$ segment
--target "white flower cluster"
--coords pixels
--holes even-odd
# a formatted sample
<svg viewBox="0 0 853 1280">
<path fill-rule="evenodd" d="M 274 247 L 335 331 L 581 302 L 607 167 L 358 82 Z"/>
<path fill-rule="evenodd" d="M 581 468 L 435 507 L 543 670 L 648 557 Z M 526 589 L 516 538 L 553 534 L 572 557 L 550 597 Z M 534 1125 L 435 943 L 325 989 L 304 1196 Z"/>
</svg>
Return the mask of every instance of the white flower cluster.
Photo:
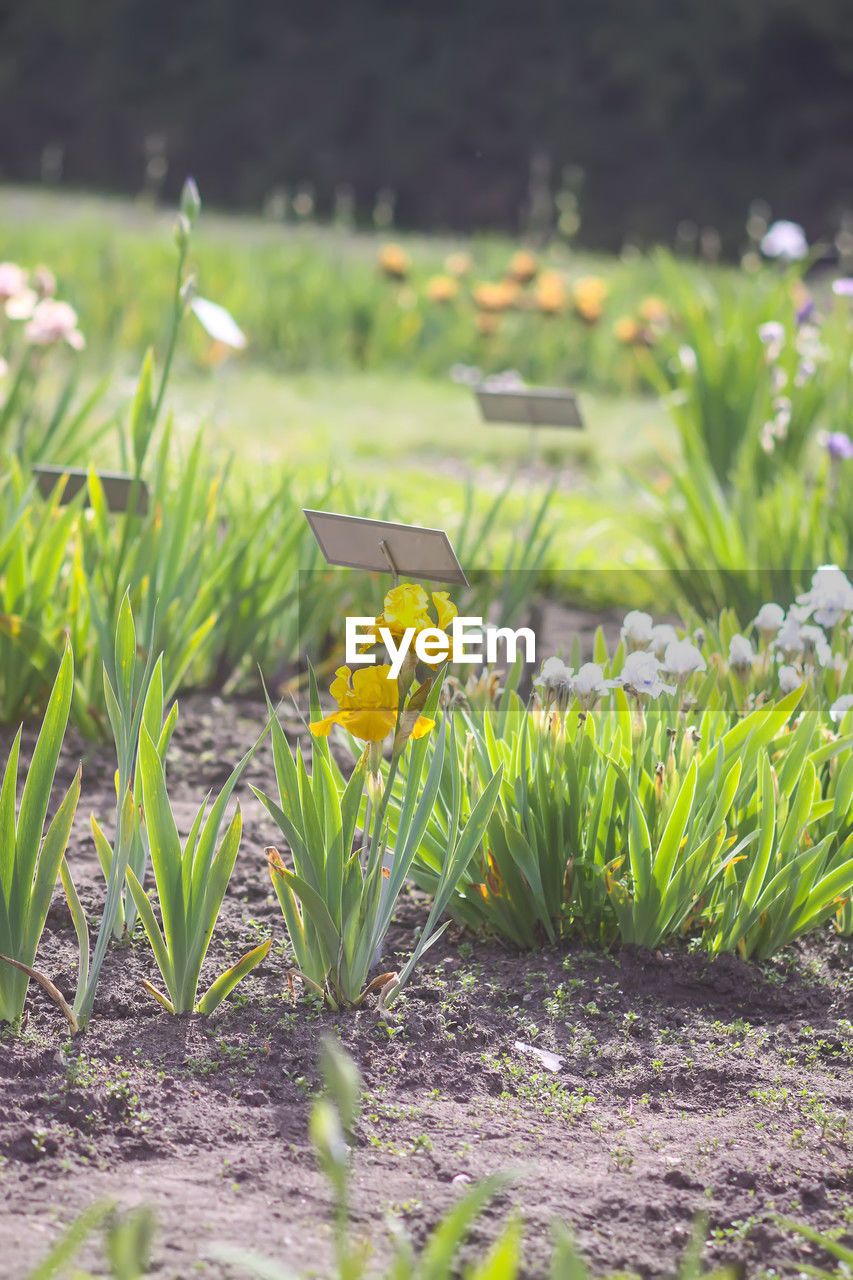
<svg viewBox="0 0 853 1280">
<path fill-rule="evenodd" d="M 847 657 L 834 653 L 827 632 L 848 624 L 853 614 L 853 585 L 839 567 L 830 565 L 820 567 L 813 576 L 810 590 L 797 597 L 796 603 L 786 612 L 774 602 L 763 605 L 753 621 L 762 646 L 770 657 L 779 661 L 777 674 L 780 692 L 785 694 L 805 683 L 811 673 L 833 667 L 841 676 L 847 668 Z M 842 695 L 830 707 L 830 717 L 838 723 L 853 705 L 853 695 Z M 738 641 L 749 644 L 743 637 L 734 637 L 732 647 Z M 729 664 L 734 670 L 735 664 L 730 651 Z M 853 640 L 853 626 L 848 626 L 848 634 Z"/>
<path fill-rule="evenodd" d="M 752 621 L 758 646 L 746 635 L 736 634 L 729 639 L 728 650 L 713 660 L 723 672 L 727 666 L 746 694 L 765 688 L 768 679 L 774 680 L 783 696 L 825 671 L 834 671 L 839 683 L 847 671 L 851 656 L 833 652 L 828 631 L 837 637 L 839 628 L 847 628 L 847 634 L 853 642 L 853 584 L 837 566 L 823 566 L 814 573 L 810 590 L 800 596 L 787 612 L 776 603 L 765 603 Z M 702 633 L 683 638 L 671 624 L 655 624 L 650 614 L 635 609 L 624 616 L 620 636 L 626 655 L 620 673 L 607 680 L 601 667 L 588 662 L 576 673 L 558 658 L 548 658 L 536 683 L 547 706 L 555 704 L 563 711 L 575 697 L 585 712 L 610 690 L 621 687 L 638 699 L 657 699 L 661 694 L 686 695 L 691 678 L 707 670 Z M 842 694 L 830 705 L 830 717 L 838 724 L 853 707 L 853 694 Z M 756 676 L 762 685 L 749 684 Z"/>
<path fill-rule="evenodd" d="M 679 638 L 677 631 L 671 624 L 655 624 L 648 613 L 634 610 L 625 615 L 620 635 L 627 652 L 626 660 L 621 673 L 610 685 L 624 687 L 635 694 L 656 698 L 663 692 L 673 693 L 679 690 L 694 673 L 706 670 L 706 663 L 700 649 L 691 640 Z M 663 682 L 660 678 L 661 673 L 675 680 L 675 686 Z"/>
<path fill-rule="evenodd" d="M 534 681 L 534 685 L 543 691 L 543 701 L 548 705 L 555 703 L 563 711 L 573 697 L 577 698 L 584 712 L 588 711 L 606 690 L 608 686 L 601 667 L 594 663 L 583 664 L 576 674 L 557 657 L 549 657 L 543 664 L 540 676 Z"/>
</svg>

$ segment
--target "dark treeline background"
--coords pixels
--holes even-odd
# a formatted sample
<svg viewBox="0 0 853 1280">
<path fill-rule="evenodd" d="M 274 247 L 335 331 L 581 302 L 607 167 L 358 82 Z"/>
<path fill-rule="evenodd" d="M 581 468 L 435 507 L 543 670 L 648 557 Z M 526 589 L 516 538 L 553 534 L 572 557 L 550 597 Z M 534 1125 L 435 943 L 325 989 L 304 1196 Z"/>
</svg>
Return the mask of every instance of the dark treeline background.
<svg viewBox="0 0 853 1280">
<path fill-rule="evenodd" d="M 728 247 L 737 247 L 750 199 L 765 198 L 776 216 L 800 219 L 813 236 L 833 230 L 844 207 L 853 206 L 853 0 L 428 0 L 0 0 L 0 179 L 30 182 L 61 159 L 63 183 L 132 192 L 140 190 L 152 134 L 163 137 L 168 165 L 164 194 L 173 197 L 189 171 L 210 203 L 258 210 L 275 187 L 314 184 L 318 214 L 325 215 L 340 184 L 351 184 L 359 213 L 368 218 L 378 187 L 394 189 L 398 224 L 427 228 L 516 227 L 525 201 L 532 155 L 550 156 L 552 184 L 559 187 L 564 165 L 583 168 L 581 239 L 589 245 L 617 246 L 626 234 L 643 241 L 670 240 L 680 218 L 718 227 Z"/>
</svg>

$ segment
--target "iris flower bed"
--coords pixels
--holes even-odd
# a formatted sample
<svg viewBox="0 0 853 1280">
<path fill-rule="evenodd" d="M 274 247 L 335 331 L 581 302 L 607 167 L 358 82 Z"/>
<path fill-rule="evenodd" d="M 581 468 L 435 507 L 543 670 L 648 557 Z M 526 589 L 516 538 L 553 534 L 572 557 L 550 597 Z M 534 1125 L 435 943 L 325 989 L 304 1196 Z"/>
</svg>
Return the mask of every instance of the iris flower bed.
<svg viewBox="0 0 853 1280">
<path fill-rule="evenodd" d="M 96 398 L 77 401 L 75 364 L 85 343 L 75 315 L 47 279 L 3 269 L 6 380 L 0 428 L 6 462 L 0 482 L 0 716 L 42 725 L 30 758 L 15 736 L 0 789 L 0 1020 L 7 1045 L 26 1043 L 35 985 L 51 1000 L 73 1046 L 97 1035 L 104 984 L 130 955 L 139 964 L 129 1006 L 152 1027 L 207 1027 L 239 1010 L 264 1019 L 254 982 L 262 971 L 288 1009 L 294 1037 L 320 1016 L 352 1029 L 369 1012 L 391 1044 L 429 991 L 429 952 L 446 934 L 458 948 L 487 946 L 521 966 L 531 954 L 564 964 L 581 947 L 603 965 L 636 951 L 741 965 L 749 975 L 803 940 L 853 938 L 853 585 L 848 577 L 848 442 L 842 384 L 849 377 L 849 326 L 843 289 L 830 317 L 803 308 L 768 322 L 763 309 L 790 306 L 792 279 L 784 278 L 718 343 L 715 305 L 684 295 L 676 312 L 646 303 L 643 320 L 655 342 L 624 333 L 673 402 L 683 454 L 658 502 L 657 548 L 683 606 L 679 624 L 629 610 L 614 645 L 598 630 L 591 649 L 546 658 L 528 688 L 521 664 L 471 674 L 407 657 L 395 679 L 377 642 L 364 650 L 376 663 L 332 668 L 345 613 L 372 616 L 396 636 L 449 628 L 458 610 L 509 623 L 529 606 L 554 548 L 547 494 L 517 533 L 510 563 L 497 563 L 465 598 L 351 576 L 344 589 L 321 569 L 289 475 L 261 505 L 208 465 L 200 437 L 178 467 L 165 397 L 179 333 L 196 289 L 187 263 L 198 198 L 188 187 L 176 231 L 177 268 L 163 364 L 147 357 L 119 441 L 132 486 L 128 511 L 111 514 L 97 472 L 68 507 L 35 494 L 33 462 L 84 460 L 102 428 Z M 569 284 L 517 254 L 504 281 L 429 284 L 428 305 L 475 307 L 483 339 L 518 321 L 599 323 L 608 290 L 589 277 Z M 186 690 L 205 686 L 219 692 L 252 685 L 269 691 L 249 748 L 219 765 L 214 792 L 177 795 L 173 766 Z M 330 1100 L 312 1110 L 312 1144 L 335 1197 L 334 1251 L 340 1277 L 363 1274 L 348 1228 L 349 1146 L 359 1106 L 353 1066 L 332 1053 L 324 1063 Z M 108 745 L 110 783 L 88 825 L 98 885 L 82 893 L 75 817 L 89 795 L 85 773 L 55 781 L 78 744 L 68 727 Z M 502 1182 L 474 1188 L 417 1256 L 399 1239 L 393 1275 L 448 1275 L 462 1237 Z M 255 930 L 251 946 L 224 957 L 218 933 L 239 864 L 242 893 L 282 911 Z M 466 510 L 455 542 L 463 560 L 489 564 L 503 493 L 480 523 Z M 521 1229 L 513 1220 L 472 1274 L 487 1280 L 519 1272 Z M 60 909 L 76 942 L 73 989 L 52 970 L 50 915 Z M 378 515 L 369 498 L 331 484 L 310 503 Z M 307 668 L 296 726 L 280 687 L 311 648 L 319 665 Z M 389 296 L 410 287 L 411 265 L 396 251 L 380 262 Z M 570 1241 L 557 1234 L 554 1274 L 582 1273 Z M 772 600 L 762 593 L 760 550 L 774 540 Z M 553 1052 L 524 1040 L 513 1047 L 555 1072 Z M 49 360 L 66 369 L 58 401 L 47 398 Z M 263 813 L 244 829 L 242 803 L 254 796 Z M 132 1246 L 134 1229 L 111 1219 L 112 1238 Z M 268 761 L 265 785 L 245 785 L 260 758 Z M 545 999 L 575 1017 L 561 984 Z M 98 1210 L 69 1237 L 67 1252 L 105 1212 Z M 846 1126 L 828 1117 L 822 1130 L 846 1142 Z M 278 1275 L 273 1263 L 243 1258 L 259 1274 Z M 711 577 L 681 576 L 709 560 Z M 587 1106 L 578 1083 L 571 1116 Z"/>
</svg>

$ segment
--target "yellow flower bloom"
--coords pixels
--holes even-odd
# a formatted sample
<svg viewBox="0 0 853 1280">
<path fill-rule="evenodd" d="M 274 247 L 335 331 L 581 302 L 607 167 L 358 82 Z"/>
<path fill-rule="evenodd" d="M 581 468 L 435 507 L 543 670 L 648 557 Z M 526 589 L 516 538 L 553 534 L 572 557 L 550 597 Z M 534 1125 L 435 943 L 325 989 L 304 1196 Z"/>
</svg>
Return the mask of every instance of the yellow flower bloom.
<svg viewBox="0 0 853 1280">
<path fill-rule="evenodd" d="M 435 303 L 447 303 L 458 297 L 459 287 L 457 279 L 450 275 L 443 274 L 432 277 L 426 284 L 426 295 L 429 301 Z"/>
<path fill-rule="evenodd" d="M 509 280 L 496 283 L 483 282 L 473 287 L 472 294 L 474 303 L 481 311 L 490 312 L 500 312 L 509 308 L 516 300 L 518 293 L 518 284 Z"/>
<path fill-rule="evenodd" d="M 568 300 L 565 282 L 562 276 L 557 271 L 549 271 L 540 275 L 535 287 L 535 298 L 540 310 L 548 314 L 555 314 L 561 311 L 566 307 Z"/>
<path fill-rule="evenodd" d="M 534 254 L 528 250 L 520 250 L 512 256 L 509 266 L 508 277 L 520 284 L 527 284 L 536 277 L 539 267 L 538 260 Z"/>
<path fill-rule="evenodd" d="M 338 703 L 338 709 L 318 721 L 310 722 L 310 730 L 317 736 L 328 736 L 333 725 L 338 724 L 345 728 L 355 737 L 367 742 L 382 742 L 395 727 L 397 720 L 399 696 L 397 681 L 389 678 L 390 665 L 357 668 L 354 672 L 345 666 L 338 669 L 330 688 L 330 693 Z M 420 716 L 412 727 L 410 737 L 417 738 L 424 736 L 435 724 L 434 720 Z"/>
<path fill-rule="evenodd" d="M 383 604 L 383 613 L 376 621 L 377 627 L 386 626 L 395 637 L 403 634 L 407 628 L 412 627 L 418 632 L 434 625 L 428 610 L 429 603 L 426 591 L 419 585 L 411 583 L 405 583 L 393 588 L 386 594 Z"/>
<path fill-rule="evenodd" d="M 410 267 L 410 259 L 401 246 L 392 243 L 383 246 L 379 254 L 379 264 L 383 271 L 389 276 L 396 279 L 404 279 L 408 274 Z"/>
<path fill-rule="evenodd" d="M 435 618 L 430 614 L 430 602 L 426 592 L 421 586 L 411 583 L 403 583 L 391 589 L 384 598 L 382 614 L 375 619 L 372 639 L 365 643 L 365 649 L 380 642 L 379 629 L 385 627 L 396 640 L 403 636 L 408 629 L 414 629 L 415 634 L 411 642 L 414 647 L 418 633 L 427 630 L 447 631 L 458 612 L 447 591 L 432 592 L 431 597 Z M 426 664 L 435 668 L 444 659 Z M 369 634 L 370 629 L 365 627 L 364 634 Z"/>
<path fill-rule="evenodd" d="M 608 293 L 608 287 L 605 281 L 599 277 L 589 276 L 579 279 L 575 284 L 573 290 L 573 299 L 576 311 L 581 318 L 589 323 L 594 323 L 600 319 L 603 313 L 604 303 Z"/>
<path fill-rule="evenodd" d="M 614 335 L 619 342 L 625 345 L 638 347 L 652 345 L 652 338 L 647 328 L 638 320 L 632 316 L 624 315 L 615 322 L 613 328 Z"/>
</svg>

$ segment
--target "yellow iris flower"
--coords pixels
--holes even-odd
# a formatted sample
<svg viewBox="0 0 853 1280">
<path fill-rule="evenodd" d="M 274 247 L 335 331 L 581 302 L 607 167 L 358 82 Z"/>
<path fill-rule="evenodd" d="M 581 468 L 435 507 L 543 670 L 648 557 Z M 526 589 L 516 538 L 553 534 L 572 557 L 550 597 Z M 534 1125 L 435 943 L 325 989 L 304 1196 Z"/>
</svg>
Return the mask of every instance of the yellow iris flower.
<svg viewBox="0 0 853 1280">
<path fill-rule="evenodd" d="M 376 619 L 376 628 L 384 626 L 396 637 L 403 635 L 407 628 L 414 628 L 416 632 L 437 627 L 445 632 L 457 613 L 456 607 L 449 599 L 449 593 L 445 591 L 431 593 L 432 602 L 436 612 L 437 622 L 429 613 L 429 601 L 426 591 L 417 584 L 405 583 L 391 589 L 384 598 L 382 615 Z"/>
<path fill-rule="evenodd" d="M 310 730 L 317 736 L 328 736 L 333 725 L 338 724 L 345 728 L 355 737 L 366 742 L 382 742 L 397 724 L 399 694 L 397 681 L 389 678 L 390 665 L 357 668 L 354 672 L 345 666 L 338 669 L 329 691 L 338 703 L 338 709 L 318 721 L 310 722 Z M 427 717 L 419 716 L 409 734 L 413 738 L 420 738 L 434 727 L 435 721 Z"/>
</svg>

